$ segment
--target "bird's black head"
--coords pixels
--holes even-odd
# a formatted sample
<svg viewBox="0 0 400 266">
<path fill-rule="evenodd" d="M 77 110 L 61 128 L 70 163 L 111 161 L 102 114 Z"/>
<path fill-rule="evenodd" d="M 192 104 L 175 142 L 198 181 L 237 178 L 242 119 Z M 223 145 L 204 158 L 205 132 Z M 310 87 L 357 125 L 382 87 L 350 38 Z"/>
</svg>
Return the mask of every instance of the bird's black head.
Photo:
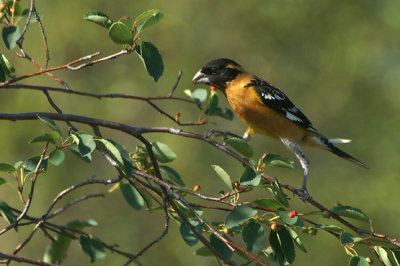
<svg viewBox="0 0 400 266">
<path fill-rule="evenodd" d="M 208 85 L 213 86 L 219 89 L 225 89 L 227 83 L 231 81 L 236 78 L 236 76 L 243 72 L 241 66 L 232 60 L 224 58 L 219 58 L 221 59 L 216 59 L 209 62 L 200 69 L 194 77 L 192 81 L 195 84 L 203 83 Z"/>
</svg>

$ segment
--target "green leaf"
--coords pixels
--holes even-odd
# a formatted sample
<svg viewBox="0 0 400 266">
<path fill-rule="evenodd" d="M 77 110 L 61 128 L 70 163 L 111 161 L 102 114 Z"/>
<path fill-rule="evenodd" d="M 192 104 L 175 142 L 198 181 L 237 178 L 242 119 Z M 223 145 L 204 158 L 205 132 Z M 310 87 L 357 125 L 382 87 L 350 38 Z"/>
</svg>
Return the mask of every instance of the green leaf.
<svg viewBox="0 0 400 266">
<path fill-rule="evenodd" d="M 370 225 L 372 222 L 372 220 L 360 210 L 360 209 L 349 206 L 335 206 L 332 211 L 337 215 L 351 218 L 366 222 L 368 222 Z"/>
<path fill-rule="evenodd" d="M 156 12 L 147 17 L 143 23 L 137 27 L 137 31 L 140 32 L 141 32 L 148 28 L 153 26 L 159 22 L 164 16 L 162 13 L 158 12 Z"/>
<path fill-rule="evenodd" d="M 307 253 L 307 251 L 298 235 L 294 230 L 289 227 L 287 227 L 287 229 L 294 242 L 299 249 L 306 253 Z"/>
<path fill-rule="evenodd" d="M 374 249 L 380 258 L 383 262 L 385 266 L 392 266 L 393 264 L 393 263 L 388 256 L 388 255 L 385 249 L 379 246 L 374 246 Z"/>
<path fill-rule="evenodd" d="M 152 10 L 148 10 L 142 13 L 138 16 L 137 17 L 134 22 L 136 23 L 143 19 L 145 19 L 145 18 L 150 16 L 156 13 L 159 13 L 159 10 L 157 9 L 150 9 Z"/>
<path fill-rule="evenodd" d="M 138 210 L 142 209 L 144 205 L 144 201 L 143 198 L 136 189 L 135 187 L 128 183 L 120 183 L 120 186 L 122 194 L 124 198 L 131 207 L 137 210 Z"/>
<path fill-rule="evenodd" d="M 45 142 L 49 142 L 55 144 L 57 139 L 58 140 L 61 137 L 59 132 L 55 131 L 52 131 L 54 132 L 44 134 L 40 136 L 36 137 L 33 139 L 28 142 L 30 143 Z"/>
<path fill-rule="evenodd" d="M 125 149 L 124 147 L 113 141 L 108 139 L 100 139 L 95 141 L 99 144 L 100 148 L 110 153 L 110 154 L 117 163 L 126 176 L 129 177 L 132 175 L 132 163 L 129 154 Z"/>
<path fill-rule="evenodd" d="M 30 158 L 25 160 L 23 163 L 23 167 L 25 172 L 28 173 L 35 172 L 37 166 L 40 160 L 41 156 L 34 156 Z M 44 159 L 41 164 L 40 169 L 40 171 L 46 170 L 47 169 L 48 161 L 47 159 Z"/>
<path fill-rule="evenodd" d="M 26 9 L 24 9 L 21 14 L 21 18 L 26 19 L 24 20 L 28 20 L 30 12 L 30 9 L 28 8 Z M 30 19 L 30 23 L 35 23 L 37 20 L 37 18 L 35 14 L 33 13 Z M 37 14 L 37 10 L 35 10 L 36 14 L 38 15 L 41 20 L 42 18 L 42 17 L 38 12 Z"/>
<path fill-rule="evenodd" d="M 73 228 L 81 230 L 86 227 L 91 226 L 89 227 L 94 227 L 98 226 L 98 224 L 95 220 L 91 219 L 88 220 L 76 219 L 71 221 L 66 225 L 69 227 L 73 227 Z"/>
<path fill-rule="evenodd" d="M 232 183 L 231 179 L 229 175 L 224 169 L 217 165 L 211 165 L 211 167 L 218 175 L 222 180 L 228 187 L 228 188 L 232 190 Z"/>
<path fill-rule="evenodd" d="M 186 223 L 182 222 L 180 225 L 180 233 L 182 237 L 186 244 L 187 244 L 190 246 L 194 246 L 199 240 L 195 234 L 193 232 L 190 227 Z M 190 223 L 201 236 L 203 229 L 203 228 L 202 224 L 197 220 L 190 220 Z"/>
<path fill-rule="evenodd" d="M 286 207 L 289 207 L 289 203 L 288 203 L 286 194 L 283 191 L 280 185 L 278 180 L 275 178 L 273 183 L 272 184 L 271 183 L 272 187 L 268 189 L 275 198 Z"/>
<path fill-rule="evenodd" d="M 227 216 L 225 224 L 228 229 L 232 229 L 234 227 L 238 226 L 242 223 L 249 220 L 250 219 L 257 214 L 257 210 L 247 206 L 241 206 L 236 208 Z"/>
<path fill-rule="evenodd" d="M 254 202 L 257 206 L 269 209 L 276 210 L 284 210 L 284 207 L 277 201 L 273 199 L 265 198 L 263 199 L 259 199 L 254 201 Z"/>
<path fill-rule="evenodd" d="M 206 89 L 197 89 L 193 91 L 189 89 L 184 90 L 184 92 L 187 96 L 194 100 L 197 104 L 202 104 L 206 101 L 208 92 L 207 91 Z"/>
<path fill-rule="evenodd" d="M 3 172 L 15 172 L 16 170 L 17 169 L 13 166 L 9 164 L 5 163 L 0 163 L 0 171 Z"/>
<path fill-rule="evenodd" d="M 91 153 L 95 150 L 96 146 L 96 144 L 94 140 L 92 135 L 85 134 L 81 134 L 71 133 L 71 136 L 76 144 L 78 145 L 78 150 L 82 157 L 84 157 Z"/>
<path fill-rule="evenodd" d="M 60 165 L 64 160 L 65 158 L 65 153 L 63 151 L 59 150 L 53 150 L 49 155 L 49 162 L 56 166 Z"/>
<path fill-rule="evenodd" d="M 84 161 L 88 163 L 91 163 L 92 162 L 92 158 L 91 154 L 88 154 L 84 156 L 81 155 L 78 149 L 78 146 L 76 145 L 72 146 L 69 146 L 68 149 L 74 154 Z"/>
<path fill-rule="evenodd" d="M 256 251 L 263 249 L 266 243 L 266 233 L 262 225 L 258 223 L 254 219 L 250 219 L 250 220 L 243 228 L 242 233 L 242 237 L 247 247 L 247 251 L 251 252 Z"/>
<path fill-rule="evenodd" d="M 348 266 L 368 266 L 370 265 L 366 258 L 361 256 L 352 256 L 349 261 Z"/>
<path fill-rule="evenodd" d="M 271 230 L 269 240 L 272 247 L 276 254 L 281 254 L 286 259 L 288 263 L 292 264 L 295 258 L 295 251 L 294 246 L 291 235 L 290 234 L 286 228 L 282 226 L 280 230 L 277 232 Z"/>
<path fill-rule="evenodd" d="M 10 50 L 14 48 L 16 46 L 16 42 L 20 37 L 19 27 L 17 26 L 6 26 L 8 27 L 4 27 L 2 31 L 2 37 L 5 44 L 6 48 Z"/>
<path fill-rule="evenodd" d="M 109 27 L 109 35 L 113 42 L 117 43 L 118 44 L 132 44 L 132 40 L 133 38 L 132 33 L 128 26 L 123 23 L 119 21 L 114 23 Z"/>
<path fill-rule="evenodd" d="M 166 163 L 171 162 L 176 159 L 176 155 L 172 150 L 170 147 L 163 143 L 159 142 L 152 142 L 152 150 L 158 162 L 159 161 L 161 163 Z"/>
<path fill-rule="evenodd" d="M 145 68 L 151 77 L 156 81 L 160 78 L 163 73 L 164 69 L 164 66 L 161 55 L 156 46 L 150 42 L 148 42 L 142 41 L 142 42 L 136 51 L 139 56 L 140 57 L 144 64 Z"/>
<path fill-rule="evenodd" d="M 38 117 L 40 121 L 44 122 L 48 127 L 56 131 L 61 135 L 62 135 L 61 132 L 60 128 L 56 125 L 54 121 L 49 118 L 46 117 L 41 115 L 37 115 L 37 117 Z"/>
<path fill-rule="evenodd" d="M 80 245 L 82 249 L 89 257 L 91 262 L 93 262 L 97 260 L 104 260 L 106 256 L 106 254 L 101 242 L 99 239 L 90 237 L 85 235 L 81 235 L 79 238 Z"/>
<path fill-rule="evenodd" d="M 213 248 L 217 251 L 227 260 L 231 260 L 233 253 L 233 251 L 229 249 L 225 243 L 223 241 L 213 234 L 211 234 L 210 239 L 210 243 Z M 224 239 L 225 238 L 227 237 L 223 235 Z"/>
<path fill-rule="evenodd" d="M 0 65 L 2 69 L 7 76 L 9 76 L 16 71 L 15 70 L 15 69 L 8 60 L 5 56 L 4 54 L 0 53 Z"/>
<path fill-rule="evenodd" d="M 172 168 L 168 166 L 163 165 L 159 167 L 162 173 L 166 174 L 167 176 L 177 184 L 181 186 L 185 186 L 184 182 L 181 178 L 181 177 L 178 172 L 177 172 Z"/>
<path fill-rule="evenodd" d="M 322 229 L 326 231 L 331 232 L 340 233 L 344 231 L 343 229 L 335 225 L 318 224 L 317 227 L 317 228 Z"/>
<path fill-rule="evenodd" d="M 67 236 L 63 234 L 57 234 L 54 239 L 46 248 L 45 252 L 43 256 L 43 261 L 48 263 L 59 264 L 67 257 L 67 253 L 71 243 L 72 239 Z M 98 224 L 92 220 L 87 221 L 79 220 L 80 219 L 69 222 L 67 225 L 68 227 L 72 227 L 80 230 L 87 226 L 95 226 Z"/>
<path fill-rule="evenodd" d="M 88 21 L 93 22 L 103 27 L 108 28 L 113 24 L 113 22 L 107 15 L 102 12 L 98 11 L 91 11 L 87 13 L 86 13 L 83 18 Z"/>
<path fill-rule="evenodd" d="M 118 21 L 126 25 L 128 28 L 129 29 L 132 31 L 133 31 L 134 22 L 128 17 L 124 17 L 122 18 Z"/>
<path fill-rule="evenodd" d="M 246 157 L 251 157 L 254 155 L 254 151 L 250 144 L 244 140 L 240 138 L 228 138 L 224 140 L 224 142 L 240 153 Z"/>
<path fill-rule="evenodd" d="M 4 178 L 0 178 L 0 186 L 7 183 L 7 182 Z"/>
<path fill-rule="evenodd" d="M 280 167 L 289 168 L 293 168 L 294 166 L 294 162 L 284 157 L 281 157 L 280 155 L 272 153 L 270 153 L 266 155 L 263 160 L 263 163 L 267 165 Z"/>
<path fill-rule="evenodd" d="M 297 216 L 293 217 L 294 218 L 289 217 L 289 211 L 277 211 L 276 213 L 279 217 L 280 215 L 280 220 L 285 223 L 289 225 L 292 225 L 302 227 L 304 226 L 304 221 Z"/>
<path fill-rule="evenodd" d="M 342 245 L 350 244 L 362 241 L 363 239 L 359 237 L 355 237 L 349 233 L 343 231 L 343 232 L 340 233 L 340 241 Z"/>
<path fill-rule="evenodd" d="M 252 168 L 248 166 L 246 166 L 241 176 L 240 177 L 240 184 L 243 186 L 250 186 L 254 187 L 258 186 L 261 180 L 261 178 L 262 172 L 256 171 Z"/>
<path fill-rule="evenodd" d="M 17 219 L 17 218 L 16 214 L 15 216 L 8 204 L 2 200 L 0 200 L 0 215 L 4 218 L 6 222 L 10 225 L 15 223 Z M 17 231 L 17 227 L 14 227 L 16 231 Z"/>
<path fill-rule="evenodd" d="M 214 256 L 214 255 L 210 249 L 205 246 L 201 247 L 199 249 L 195 250 L 194 254 L 200 256 Z"/>
</svg>

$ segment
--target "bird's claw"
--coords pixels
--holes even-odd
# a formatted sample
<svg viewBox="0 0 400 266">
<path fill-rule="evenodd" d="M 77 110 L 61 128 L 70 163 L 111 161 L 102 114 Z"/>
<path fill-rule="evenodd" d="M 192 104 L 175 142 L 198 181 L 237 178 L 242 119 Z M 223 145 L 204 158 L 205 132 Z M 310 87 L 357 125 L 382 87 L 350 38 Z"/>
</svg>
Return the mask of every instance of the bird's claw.
<svg viewBox="0 0 400 266">
<path fill-rule="evenodd" d="M 294 192 L 294 194 L 298 195 L 298 196 L 301 200 L 306 201 L 312 199 L 311 195 L 310 194 L 307 189 L 303 187 L 304 188 L 296 189 Z"/>
</svg>

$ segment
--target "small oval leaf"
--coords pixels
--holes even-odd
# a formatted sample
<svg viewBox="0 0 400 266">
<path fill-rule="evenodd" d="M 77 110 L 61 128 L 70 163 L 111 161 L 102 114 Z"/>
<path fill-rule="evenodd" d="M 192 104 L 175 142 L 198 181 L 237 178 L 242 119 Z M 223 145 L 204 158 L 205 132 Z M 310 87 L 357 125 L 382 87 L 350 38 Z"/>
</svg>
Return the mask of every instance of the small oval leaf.
<svg viewBox="0 0 400 266">
<path fill-rule="evenodd" d="M 4 27 L 2 31 L 2 37 L 5 44 L 6 48 L 10 50 L 14 48 L 16 46 L 16 42 L 20 37 L 19 27 L 17 26 L 7 26 L 9 27 Z"/>
<path fill-rule="evenodd" d="M 335 206 L 332 211 L 336 214 L 340 216 L 343 216 L 355 219 L 362 221 L 367 222 L 370 224 L 372 223 L 372 220 L 360 210 L 360 209 L 349 206 Z"/>
<path fill-rule="evenodd" d="M 193 232 L 190 227 L 190 226 L 183 222 L 182 222 L 180 226 L 180 233 L 182 237 L 186 244 L 187 244 L 190 246 L 194 246 L 199 240 L 195 234 Z M 203 228 L 202 224 L 197 220 L 190 220 L 190 224 L 195 228 L 195 231 L 201 235 L 202 234 Z"/>
<path fill-rule="evenodd" d="M 253 219 L 252 219 L 243 227 L 242 236 L 242 237 L 247 247 L 247 251 L 251 252 L 255 251 L 259 251 L 263 249 L 265 247 L 266 241 L 266 233 L 262 225 L 258 223 Z"/>
<path fill-rule="evenodd" d="M 240 153 L 246 157 L 251 157 L 254 155 L 254 151 L 250 144 L 244 140 L 240 138 L 236 138 L 234 137 L 232 138 L 228 138 L 224 140 L 224 142 Z"/>
<path fill-rule="evenodd" d="M 160 166 L 159 165 L 160 171 L 164 173 L 172 180 L 176 183 L 181 186 L 185 186 L 184 182 L 181 178 L 181 177 L 178 172 L 177 172 L 172 168 L 168 166 L 164 165 Z"/>
<path fill-rule="evenodd" d="M 284 207 L 277 201 L 273 199 L 265 198 L 263 199 L 259 199 L 254 201 L 254 202 L 257 206 L 269 209 L 276 210 L 284 210 Z"/>
<path fill-rule="evenodd" d="M 53 150 L 49 155 L 49 162 L 56 166 L 60 165 L 64 160 L 65 158 L 65 153 L 63 151 L 59 150 Z"/>
<path fill-rule="evenodd" d="M 138 26 L 137 29 L 138 32 L 141 32 L 148 28 L 153 26 L 159 22 L 164 16 L 162 13 L 158 12 L 152 14 L 148 17 L 146 19 L 143 23 L 143 24 Z"/>
<path fill-rule="evenodd" d="M 120 186 L 122 194 L 124 198 L 131 207 L 137 210 L 138 210 L 142 209 L 144 205 L 144 201 L 142 197 L 136 189 L 135 187 L 128 183 L 121 183 Z"/>
<path fill-rule="evenodd" d="M 121 22 L 115 22 L 110 26 L 109 31 L 109 35 L 110 37 L 113 41 L 114 42 L 118 44 L 132 44 L 132 40 L 133 38 L 132 33 L 128 26 Z"/>
<path fill-rule="evenodd" d="M 93 262 L 97 260 L 103 260 L 106 258 L 106 254 L 103 246 L 100 240 L 96 238 L 92 238 L 88 236 L 82 234 L 79 238 L 80 245 L 82 249 L 89 257 L 91 262 Z"/>
<path fill-rule="evenodd" d="M 238 226 L 242 223 L 249 220 L 251 218 L 257 214 L 257 210 L 247 206 L 240 206 L 236 208 L 227 216 L 225 224 L 228 229 L 232 229 L 234 227 Z"/>
<path fill-rule="evenodd" d="M 243 186 L 250 186 L 255 187 L 259 185 L 260 184 L 262 172 L 256 171 L 252 168 L 248 166 L 246 166 L 240 178 L 240 184 Z"/>
<path fill-rule="evenodd" d="M 211 165 L 211 167 L 218 175 L 222 180 L 228 187 L 228 188 L 232 190 L 232 183 L 231 179 L 229 175 L 224 169 L 217 165 Z"/>
<path fill-rule="evenodd" d="M 103 27 L 108 28 L 112 25 L 113 21 L 104 13 L 100 11 L 91 11 L 87 13 L 86 13 L 83 18 L 91 22 L 93 22 Z"/>
<path fill-rule="evenodd" d="M 151 77 L 156 81 L 160 78 L 163 73 L 164 69 L 164 66 L 161 55 L 157 48 L 150 42 L 146 42 L 144 40 L 136 50 L 137 53 L 143 62 L 145 67 L 145 68 Z"/>
<path fill-rule="evenodd" d="M 0 163 L 0 171 L 5 172 L 12 172 L 16 171 L 16 168 L 13 166 L 9 164 L 5 163 Z"/>
<path fill-rule="evenodd" d="M 158 162 L 165 163 L 171 162 L 176 159 L 176 155 L 172 150 L 170 147 L 163 143 L 159 142 L 152 142 L 152 150 Z"/>
</svg>

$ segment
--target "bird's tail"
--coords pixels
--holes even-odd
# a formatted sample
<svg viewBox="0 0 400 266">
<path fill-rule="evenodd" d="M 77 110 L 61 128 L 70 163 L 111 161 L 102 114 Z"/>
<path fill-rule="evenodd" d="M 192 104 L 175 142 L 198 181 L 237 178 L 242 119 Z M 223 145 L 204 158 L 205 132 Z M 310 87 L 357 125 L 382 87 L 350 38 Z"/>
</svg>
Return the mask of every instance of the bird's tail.
<svg viewBox="0 0 400 266">
<path fill-rule="evenodd" d="M 333 145 L 333 143 L 346 143 L 351 142 L 347 140 L 343 141 L 333 141 L 325 139 L 327 140 L 325 141 L 324 141 L 328 150 L 338 156 L 346 159 L 366 169 L 370 169 L 369 166 L 368 166 L 350 155 Z M 339 139 L 334 139 L 337 140 Z"/>
</svg>

